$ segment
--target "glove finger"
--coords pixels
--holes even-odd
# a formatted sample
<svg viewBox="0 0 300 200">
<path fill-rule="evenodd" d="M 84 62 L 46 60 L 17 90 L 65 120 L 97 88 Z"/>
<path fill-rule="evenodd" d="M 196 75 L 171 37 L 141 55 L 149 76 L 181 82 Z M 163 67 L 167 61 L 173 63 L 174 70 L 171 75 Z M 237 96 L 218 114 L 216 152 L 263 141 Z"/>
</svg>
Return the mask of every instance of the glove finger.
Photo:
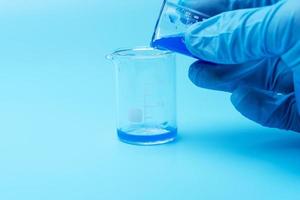
<svg viewBox="0 0 300 200">
<path fill-rule="evenodd" d="M 282 0 L 229 0 L 231 6 L 230 7 L 231 10 L 240 9 L 250 8 L 254 8 L 266 6 L 272 5 Z"/>
<path fill-rule="evenodd" d="M 206 1 L 192 0 L 180 0 L 178 4 L 201 12 L 205 13 L 210 16 L 213 16 L 223 12 L 232 10 L 249 8 L 253 8 L 265 6 L 272 5 L 276 3 L 281 0 L 242 0 L 244 1 L 238 0 L 210 0 Z"/>
<path fill-rule="evenodd" d="M 229 92 L 233 92 L 237 88 L 241 86 L 250 87 L 283 93 L 290 93 L 294 91 L 293 74 L 292 70 L 286 66 L 284 62 L 279 58 L 273 58 L 271 59 L 266 59 L 259 61 L 255 61 L 244 64 L 228 65 L 215 64 L 201 61 L 198 61 L 191 65 L 189 72 L 189 77 L 192 82 L 199 87 Z"/>
<path fill-rule="evenodd" d="M 295 90 L 295 94 L 297 101 L 297 105 L 299 113 L 300 113 L 300 64 L 299 66 L 293 69 L 294 86 Z"/>
<path fill-rule="evenodd" d="M 187 47 L 192 54 L 203 60 L 216 63 L 227 64 L 237 64 L 262 59 L 266 57 L 270 57 L 279 56 L 283 54 L 294 44 L 300 39 L 300 35 L 297 34 L 300 24 L 297 19 L 297 13 L 299 16 L 299 11 L 293 7 L 299 8 L 299 5 L 294 5 L 296 1 L 281 1 L 274 5 L 252 9 L 246 9 L 226 12 L 193 25 L 188 30 L 186 34 L 185 41 Z"/>
<path fill-rule="evenodd" d="M 234 91 L 231 97 L 231 101 L 235 108 L 243 115 L 249 119 L 262 125 L 267 127 L 283 129 L 297 131 L 295 132 L 300 132 L 300 115 L 298 114 L 295 97 L 293 93 L 286 95 L 284 95 L 268 91 L 251 88 L 245 88 L 241 87 Z"/>
</svg>

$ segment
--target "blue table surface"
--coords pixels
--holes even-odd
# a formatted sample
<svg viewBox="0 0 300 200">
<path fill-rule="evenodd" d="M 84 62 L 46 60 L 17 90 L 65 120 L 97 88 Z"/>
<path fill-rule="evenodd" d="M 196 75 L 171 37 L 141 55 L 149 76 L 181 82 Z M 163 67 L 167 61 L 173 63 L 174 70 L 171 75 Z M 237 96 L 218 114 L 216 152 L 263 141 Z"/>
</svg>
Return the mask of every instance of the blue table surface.
<svg viewBox="0 0 300 200">
<path fill-rule="evenodd" d="M 299 199 L 300 191 L 300 135 L 295 133 L 264 128 L 242 117 L 230 104 L 229 94 L 201 89 L 194 86 L 187 78 L 188 66 L 195 60 L 182 56 L 177 56 L 178 117 L 179 137 L 176 142 L 165 145 L 144 147 L 128 145 L 118 141 L 115 131 L 115 86 L 114 69 L 111 63 L 105 60 L 104 55 L 117 48 L 148 45 L 160 6 L 161 0 L 142 1 L 134 0 L 119 1 L 115 0 L 106 1 L 98 0 L 47 0 L 41 1 L 33 0 L 25 1 L 0 1 L 0 187 L 0 200 L 29 200 L 126 199 L 152 200 L 157 199 L 189 199 L 215 199 L 246 200 L 261 199 L 266 200 Z"/>
</svg>

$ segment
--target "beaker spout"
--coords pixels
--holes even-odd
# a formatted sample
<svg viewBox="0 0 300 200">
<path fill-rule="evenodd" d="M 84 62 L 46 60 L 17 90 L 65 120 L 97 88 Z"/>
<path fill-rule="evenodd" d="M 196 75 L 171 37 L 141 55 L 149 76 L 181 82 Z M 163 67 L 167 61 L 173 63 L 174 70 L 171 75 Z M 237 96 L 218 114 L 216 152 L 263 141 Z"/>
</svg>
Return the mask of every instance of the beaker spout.
<svg viewBox="0 0 300 200">
<path fill-rule="evenodd" d="M 113 61 L 114 59 L 114 58 L 113 54 L 108 54 L 104 57 L 108 60 Z"/>
</svg>

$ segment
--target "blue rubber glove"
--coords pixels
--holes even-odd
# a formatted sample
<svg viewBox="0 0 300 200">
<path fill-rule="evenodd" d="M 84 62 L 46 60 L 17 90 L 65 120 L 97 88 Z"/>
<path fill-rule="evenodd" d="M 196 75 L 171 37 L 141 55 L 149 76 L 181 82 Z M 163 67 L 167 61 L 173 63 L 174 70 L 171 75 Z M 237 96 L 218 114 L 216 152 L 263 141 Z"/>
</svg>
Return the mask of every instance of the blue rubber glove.
<svg viewBox="0 0 300 200">
<path fill-rule="evenodd" d="M 190 68 L 189 74 L 190 78 L 197 86 L 216 90 L 232 92 L 231 100 L 236 109 L 246 117 L 264 126 L 296 131 L 300 133 L 300 117 L 299 113 L 300 109 L 300 2 L 297 0 L 283 0 L 279 1 L 263 0 L 224 0 L 214 1 L 214 3 L 219 2 L 223 2 L 222 6 L 218 8 L 215 16 L 192 26 L 187 32 L 185 40 L 187 47 L 192 54 L 201 59 L 193 64 Z M 197 0 L 185 0 L 186 4 L 191 6 L 195 9 L 200 9 L 201 6 L 197 7 Z"/>
</svg>

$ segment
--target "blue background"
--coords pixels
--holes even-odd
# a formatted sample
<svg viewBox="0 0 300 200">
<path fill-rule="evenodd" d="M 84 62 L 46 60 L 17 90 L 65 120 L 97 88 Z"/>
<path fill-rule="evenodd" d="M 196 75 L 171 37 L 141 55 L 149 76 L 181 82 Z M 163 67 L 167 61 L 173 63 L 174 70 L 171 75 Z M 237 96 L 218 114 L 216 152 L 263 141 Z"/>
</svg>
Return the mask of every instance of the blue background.
<svg viewBox="0 0 300 200">
<path fill-rule="evenodd" d="M 178 55 L 177 77 L 178 81 L 178 123 L 180 136 L 177 142 L 166 145 L 146 147 L 126 145 L 118 141 L 115 132 L 115 118 L 114 69 L 111 63 L 105 60 L 104 55 L 119 47 L 129 47 L 149 44 L 150 39 L 161 3 L 160 0 L 143 1 L 135 0 L 51 0 L 37 1 L 5 0 L 0 3 L 0 200 L 29 200 L 126 199 L 140 199 L 144 200 L 163 199 L 232 199 L 265 199 L 298 199 L 300 194 L 300 136 L 295 133 L 263 128 L 242 117 L 231 105 L 228 94 L 200 89 L 191 84 L 187 76 L 188 67 L 194 60 Z"/>
</svg>

